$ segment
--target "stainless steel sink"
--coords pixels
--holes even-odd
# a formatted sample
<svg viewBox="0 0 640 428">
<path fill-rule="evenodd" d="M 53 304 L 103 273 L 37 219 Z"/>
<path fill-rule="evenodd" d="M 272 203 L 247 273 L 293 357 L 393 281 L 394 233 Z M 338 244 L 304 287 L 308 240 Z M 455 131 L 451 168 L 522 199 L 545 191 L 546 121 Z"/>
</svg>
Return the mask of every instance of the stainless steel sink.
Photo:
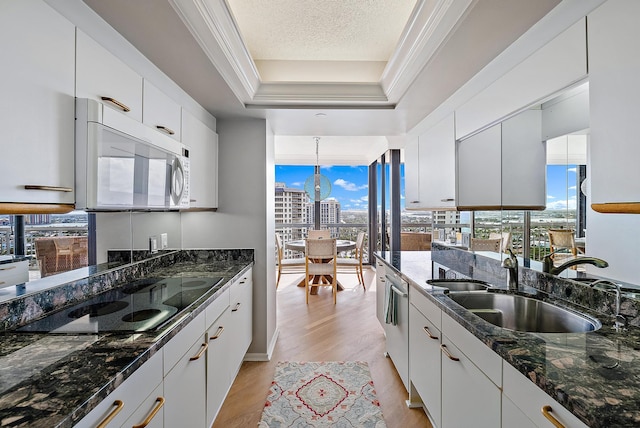
<svg viewBox="0 0 640 428">
<path fill-rule="evenodd" d="M 485 282 L 477 280 L 465 279 L 434 279 L 430 280 L 425 281 L 431 285 L 446 288 L 451 292 L 466 291 L 485 291 L 492 286 Z"/>
<path fill-rule="evenodd" d="M 490 323 L 503 328 L 517 331 L 543 333 L 574 333 L 598 330 L 602 325 L 599 321 L 573 312 L 555 305 L 531 298 L 518 295 L 497 293 L 457 293 L 448 295 L 454 301 L 478 316 Z"/>
</svg>

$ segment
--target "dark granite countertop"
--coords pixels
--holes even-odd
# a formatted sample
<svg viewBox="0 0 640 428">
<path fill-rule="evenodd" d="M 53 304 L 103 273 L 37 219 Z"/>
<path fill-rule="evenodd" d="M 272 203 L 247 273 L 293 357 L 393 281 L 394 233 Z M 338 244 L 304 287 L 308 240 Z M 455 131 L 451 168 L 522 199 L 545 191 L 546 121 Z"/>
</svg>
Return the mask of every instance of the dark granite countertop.
<svg viewBox="0 0 640 428">
<path fill-rule="evenodd" d="M 542 334 L 517 332 L 497 327 L 472 314 L 424 282 L 432 278 L 430 255 L 426 252 L 400 252 L 396 253 L 377 253 L 376 257 L 398 270 L 407 279 L 414 284 L 411 290 L 418 290 L 505 360 L 590 427 L 640 427 L 640 329 L 632 326 L 621 332 L 614 331 L 611 317 L 573 306 L 569 303 L 552 299 L 539 292 L 537 297 L 586 313 L 599 319 L 603 325 L 599 330 L 585 333 L 555 334 Z"/>
<path fill-rule="evenodd" d="M 201 256 L 195 255 L 190 260 L 174 262 L 155 268 L 151 273 L 156 277 L 173 277 L 183 275 L 191 277 L 224 277 L 223 281 L 200 298 L 180 316 L 156 331 L 87 334 L 73 335 L 18 333 L 10 329 L 0 332 L 0 427 L 71 427 L 90 411 L 200 313 L 226 289 L 232 281 L 252 266 L 252 262 L 240 259 Z"/>
</svg>

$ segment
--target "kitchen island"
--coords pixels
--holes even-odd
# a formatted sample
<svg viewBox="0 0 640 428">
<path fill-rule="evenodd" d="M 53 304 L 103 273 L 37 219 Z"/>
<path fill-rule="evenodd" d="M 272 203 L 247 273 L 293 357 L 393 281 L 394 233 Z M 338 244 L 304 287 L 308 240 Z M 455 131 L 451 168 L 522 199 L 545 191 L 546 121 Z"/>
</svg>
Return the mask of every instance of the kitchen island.
<svg viewBox="0 0 640 428">
<path fill-rule="evenodd" d="M 614 329 L 611 314 L 604 312 L 608 305 L 600 304 L 601 300 L 590 295 L 593 290 L 581 289 L 584 285 L 567 281 L 564 287 L 557 283 L 565 280 L 550 277 L 536 292 L 537 297 L 597 318 L 603 324 L 599 330 L 582 333 L 534 333 L 518 332 L 494 326 L 457 304 L 439 288 L 426 284 L 427 280 L 440 273 L 440 264 L 433 264 L 430 252 L 385 252 L 376 254 L 376 258 L 410 283 L 409 296 L 425 298 L 442 316 L 442 344 L 446 336 L 445 327 L 461 328 L 483 345 L 479 352 L 489 350 L 503 361 L 494 378 L 486 372 L 497 397 L 497 419 L 502 418 L 502 426 L 508 427 L 506 412 L 512 400 L 516 401 L 519 391 L 510 380 L 519 374 L 524 384 L 534 385 L 575 417 L 576 426 L 605 427 L 640 426 L 640 353 L 638 349 L 640 330 L 632 326 L 619 332 Z M 461 278 L 482 274 L 477 267 L 488 262 L 479 255 L 474 255 L 472 264 L 464 269 L 465 274 L 445 268 L 446 276 Z M 571 294 L 585 300 L 580 306 L 545 291 L 557 289 L 567 296 Z M 521 278 L 528 278 L 527 285 L 532 286 L 531 278 L 538 274 L 521 267 Z M 506 287 L 506 280 L 493 280 L 493 285 Z M 458 396 L 457 408 L 459 413 L 465 402 Z M 442 353 L 442 366 L 451 361 Z M 436 409 L 430 409 L 425 405 L 431 418 Z M 419 402 L 416 398 L 410 392 L 410 401 Z M 443 418 L 447 408 L 443 402 L 442 407 Z M 409 364 L 427 364 L 425 360 Z M 540 407 L 533 411 L 541 415 Z M 410 323 L 410 329 L 419 328 Z M 498 266 L 497 272 L 505 271 Z M 484 397 L 475 396 L 476 401 Z M 448 247 L 442 251 L 452 251 Z"/>
<path fill-rule="evenodd" d="M 203 327 L 194 330 L 194 324 L 210 327 L 215 319 L 208 319 L 212 307 L 222 312 L 229 307 L 229 288 L 250 275 L 253 262 L 253 251 L 246 250 L 184 250 L 138 262 L 68 285 L 63 284 L 43 292 L 28 294 L 21 299 L 5 302 L 0 307 L 0 320 L 4 328 L 0 336 L 0 420 L 3 427 L 71 427 L 80 421 L 130 377 L 152 360 L 159 362 L 161 383 L 163 378 L 162 355 L 165 351 L 164 375 L 173 367 L 167 367 L 167 345 L 177 341 L 172 340 L 188 330 L 195 332 L 198 345 L 206 335 Z M 23 320 L 30 318 L 38 319 L 48 312 L 53 312 L 109 289 L 116 289 L 134 280 L 149 277 L 160 278 L 181 276 L 192 278 L 222 277 L 214 286 L 157 328 L 146 331 L 99 331 L 93 334 L 60 334 L 19 332 L 20 325 L 29 324 Z M 232 382 L 230 369 L 240 365 L 224 362 L 223 373 L 226 382 Z M 244 341 L 242 355 L 248 346 Z M 247 293 L 251 294 L 250 279 Z M 251 312 L 250 306 L 242 310 Z M 234 309 L 239 312 L 240 303 Z"/>
</svg>

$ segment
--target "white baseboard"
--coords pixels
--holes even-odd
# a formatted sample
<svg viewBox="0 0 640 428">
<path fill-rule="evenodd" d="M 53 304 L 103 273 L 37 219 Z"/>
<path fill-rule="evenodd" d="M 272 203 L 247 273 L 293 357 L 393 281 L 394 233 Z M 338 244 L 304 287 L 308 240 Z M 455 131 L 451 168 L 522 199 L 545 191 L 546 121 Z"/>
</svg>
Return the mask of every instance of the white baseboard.
<svg viewBox="0 0 640 428">
<path fill-rule="evenodd" d="M 269 344 L 267 353 L 246 353 L 243 361 L 270 361 L 273 354 L 273 350 L 274 350 L 277 339 L 279 335 L 279 329 L 277 328 Z"/>
</svg>

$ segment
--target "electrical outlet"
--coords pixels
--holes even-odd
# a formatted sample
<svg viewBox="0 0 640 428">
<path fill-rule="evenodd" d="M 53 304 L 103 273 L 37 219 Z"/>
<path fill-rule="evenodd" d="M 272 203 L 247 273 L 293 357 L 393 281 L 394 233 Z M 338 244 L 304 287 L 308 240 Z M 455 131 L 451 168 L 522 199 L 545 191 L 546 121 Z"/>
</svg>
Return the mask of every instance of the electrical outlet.
<svg viewBox="0 0 640 428">
<path fill-rule="evenodd" d="M 161 240 L 161 244 L 160 249 L 164 249 L 168 248 L 168 234 L 166 233 L 162 233 L 160 236 Z"/>
<path fill-rule="evenodd" d="M 157 253 L 158 251 L 158 246 L 157 237 L 155 236 L 150 236 L 149 239 L 149 249 L 150 253 Z"/>
</svg>

